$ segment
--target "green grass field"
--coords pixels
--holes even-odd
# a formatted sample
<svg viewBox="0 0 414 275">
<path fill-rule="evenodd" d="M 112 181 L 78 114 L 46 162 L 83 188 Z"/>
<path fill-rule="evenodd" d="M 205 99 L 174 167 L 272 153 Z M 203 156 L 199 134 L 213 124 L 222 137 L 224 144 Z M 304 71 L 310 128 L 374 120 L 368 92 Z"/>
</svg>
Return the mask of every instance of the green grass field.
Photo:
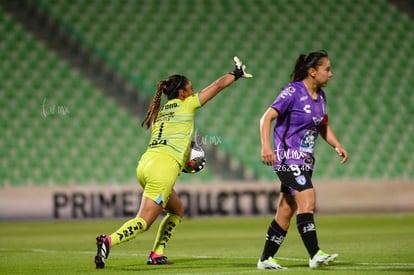
<svg viewBox="0 0 414 275">
<path fill-rule="evenodd" d="M 281 264 L 289 268 L 287 271 L 260 271 L 256 269 L 256 264 L 261 252 L 267 227 L 272 217 L 234 218 L 206 218 L 184 219 L 166 250 L 166 255 L 176 264 L 167 266 L 146 266 L 146 260 L 156 233 L 157 222 L 151 229 L 134 240 L 112 248 L 105 270 L 96 270 L 93 261 L 95 250 L 95 236 L 100 233 L 111 233 L 122 224 L 125 220 L 82 220 L 74 221 L 0 222 L 0 274 L 154 274 L 255 274 L 275 272 L 286 272 L 296 274 L 387 274 L 391 273 L 414 274 L 414 215 L 402 214 L 394 215 L 345 215 L 331 216 L 317 215 L 316 220 L 320 245 L 323 250 L 340 254 L 337 262 L 318 270 L 309 270 L 305 249 L 293 224 L 277 256 Z"/>
</svg>

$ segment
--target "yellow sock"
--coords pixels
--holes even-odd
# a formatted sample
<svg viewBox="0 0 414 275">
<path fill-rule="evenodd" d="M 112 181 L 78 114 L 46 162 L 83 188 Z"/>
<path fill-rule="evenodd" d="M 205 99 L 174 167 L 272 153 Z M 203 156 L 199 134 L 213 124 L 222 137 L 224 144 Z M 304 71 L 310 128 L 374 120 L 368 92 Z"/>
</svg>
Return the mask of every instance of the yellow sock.
<svg viewBox="0 0 414 275">
<path fill-rule="evenodd" d="M 173 214 L 167 213 L 168 214 L 164 217 L 159 226 L 156 239 L 152 251 L 156 253 L 157 254 L 162 254 L 164 253 L 164 249 L 172 236 L 175 232 L 175 229 L 177 225 L 181 222 L 181 217 L 177 215 Z"/>
<path fill-rule="evenodd" d="M 139 217 L 136 217 L 126 222 L 116 231 L 112 234 L 111 235 L 112 242 L 111 243 L 111 247 L 130 240 L 134 239 L 137 235 L 146 231 L 147 230 L 147 226 L 146 221 Z"/>
</svg>

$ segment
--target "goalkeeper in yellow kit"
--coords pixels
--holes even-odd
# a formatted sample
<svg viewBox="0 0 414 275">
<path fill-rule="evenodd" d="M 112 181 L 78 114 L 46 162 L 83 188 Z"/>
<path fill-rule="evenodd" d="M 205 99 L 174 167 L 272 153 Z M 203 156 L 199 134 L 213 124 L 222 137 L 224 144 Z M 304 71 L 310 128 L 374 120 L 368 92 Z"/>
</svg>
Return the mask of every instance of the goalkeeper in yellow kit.
<svg viewBox="0 0 414 275">
<path fill-rule="evenodd" d="M 136 170 L 138 180 L 143 189 L 141 204 L 136 217 L 125 222 L 120 228 L 110 235 L 101 235 L 96 238 L 97 252 L 94 260 L 97 268 L 104 268 L 106 260 L 112 247 L 124 242 L 134 239 L 137 235 L 147 231 L 153 223 L 165 209 L 166 213 L 159 226 L 157 235 L 151 252 L 146 263 L 151 265 L 162 264 L 172 264 L 164 255 L 164 249 L 172 236 L 184 213 L 183 205 L 174 189 L 175 182 L 183 168 L 184 162 L 187 158 L 194 129 L 194 119 L 195 111 L 202 106 L 235 81 L 241 77 L 246 78 L 253 77 L 245 71 L 245 65 L 235 56 L 235 69 L 229 73 L 219 78 L 198 93 L 194 93 L 190 80 L 181 75 L 173 75 L 157 83 L 156 93 L 141 126 L 152 131 L 147 150 L 140 159 Z M 164 106 L 160 106 L 162 93 L 169 99 Z"/>
</svg>

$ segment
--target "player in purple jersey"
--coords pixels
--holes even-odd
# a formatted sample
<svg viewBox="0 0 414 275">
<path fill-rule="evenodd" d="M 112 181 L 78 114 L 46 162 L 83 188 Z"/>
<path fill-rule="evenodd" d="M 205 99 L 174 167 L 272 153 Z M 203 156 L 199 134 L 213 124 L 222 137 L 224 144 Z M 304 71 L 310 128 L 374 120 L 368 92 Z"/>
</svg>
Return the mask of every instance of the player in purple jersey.
<svg viewBox="0 0 414 275">
<path fill-rule="evenodd" d="M 315 160 L 314 155 L 315 143 L 319 135 L 334 148 L 341 158 L 341 163 L 345 163 L 348 158 L 347 152 L 341 145 L 328 123 L 328 117 L 326 113 L 326 101 L 325 94 L 322 89 L 333 75 L 331 69 L 328 54 L 323 51 L 316 51 L 306 55 L 302 54 L 298 57 L 293 71 L 291 75 L 292 81 L 280 93 L 276 99 L 263 115 L 260 121 L 260 131 L 262 147 L 261 154 L 263 163 L 269 166 L 273 166 L 281 182 L 281 192 L 276 213 L 268 229 L 262 255 L 257 264 L 258 269 L 284 269 L 274 258 L 287 233 L 292 217 L 296 212 L 296 222 L 298 230 L 309 255 L 309 268 L 316 268 L 333 261 L 339 254 L 326 254 L 319 248 L 314 219 L 315 195 L 311 179 Z M 276 119 L 273 135 L 273 149 L 270 140 L 270 132 L 271 124 Z"/>
</svg>

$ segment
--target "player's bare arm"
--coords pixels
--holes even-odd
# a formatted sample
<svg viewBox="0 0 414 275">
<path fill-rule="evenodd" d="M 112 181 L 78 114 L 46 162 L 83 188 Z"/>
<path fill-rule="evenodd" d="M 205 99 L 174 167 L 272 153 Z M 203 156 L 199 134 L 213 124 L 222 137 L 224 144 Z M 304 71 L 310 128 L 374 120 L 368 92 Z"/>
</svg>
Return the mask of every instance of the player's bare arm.
<svg viewBox="0 0 414 275">
<path fill-rule="evenodd" d="M 235 77 L 232 75 L 228 74 L 221 77 L 202 90 L 199 94 L 199 99 L 202 106 L 213 98 L 221 91 L 230 85 L 235 81 L 236 81 Z"/>
<path fill-rule="evenodd" d="M 342 164 L 346 162 L 348 158 L 348 154 L 347 152 L 342 146 L 329 124 L 325 124 L 321 129 L 320 134 L 325 141 L 333 147 L 334 147 L 338 155 L 342 157 L 341 161 L 341 165 Z"/>
<path fill-rule="evenodd" d="M 273 149 L 271 145 L 270 137 L 270 133 L 271 123 L 278 117 L 278 113 L 275 109 L 271 108 L 268 108 L 261 118 L 260 121 L 260 133 L 262 149 L 261 150 L 261 154 L 262 162 L 267 165 L 270 166 L 274 165 L 276 161 L 276 157 Z"/>
</svg>

